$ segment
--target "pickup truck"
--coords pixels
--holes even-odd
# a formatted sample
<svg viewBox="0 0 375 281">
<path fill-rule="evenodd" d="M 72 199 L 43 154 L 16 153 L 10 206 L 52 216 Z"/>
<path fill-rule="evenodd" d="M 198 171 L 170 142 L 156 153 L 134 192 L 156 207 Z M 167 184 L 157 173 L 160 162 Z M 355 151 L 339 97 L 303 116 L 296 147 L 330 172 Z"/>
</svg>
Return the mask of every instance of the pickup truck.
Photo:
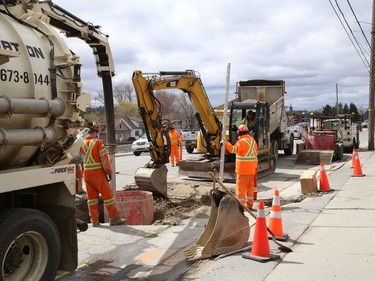
<svg viewBox="0 0 375 281">
<path fill-rule="evenodd" d="M 199 130 L 182 130 L 182 140 L 187 152 L 189 153 L 193 153 L 194 149 L 198 148 L 197 147 L 197 139 Z"/>
</svg>

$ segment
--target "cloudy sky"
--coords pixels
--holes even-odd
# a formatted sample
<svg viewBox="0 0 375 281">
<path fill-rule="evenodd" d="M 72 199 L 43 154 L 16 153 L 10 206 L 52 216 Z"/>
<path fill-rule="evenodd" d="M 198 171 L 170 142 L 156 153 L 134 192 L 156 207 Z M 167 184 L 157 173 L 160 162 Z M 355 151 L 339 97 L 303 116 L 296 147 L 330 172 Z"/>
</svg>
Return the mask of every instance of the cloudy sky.
<svg viewBox="0 0 375 281">
<path fill-rule="evenodd" d="M 145 72 L 157 72 L 163 70 L 181 70 L 192 69 L 200 73 L 202 81 L 213 106 L 223 103 L 224 99 L 227 65 L 231 63 L 230 84 L 231 99 L 234 97 L 236 81 L 264 78 L 285 80 L 287 93 L 286 103 L 298 110 L 312 110 L 319 109 L 327 104 L 336 105 L 336 82 L 339 89 L 339 100 L 342 104 L 353 102 L 360 108 L 368 108 L 369 92 L 369 50 L 372 4 L 371 0 L 218 0 L 194 0 L 190 1 L 174 0 L 105 0 L 54 0 L 55 3 L 84 20 L 100 26 L 102 31 L 109 36 L 115 64 L 116 74 L 113 84 L 130 83 L 133 70 L 141 70 Z M 94 93 L 101 89 L 101 81 L 97 76 L 91 49 L 78 40 L 69 40 L 69 45 L 74 52 L 81 56 L 84 90 Z M 335 12 L 340 16 L 341 24 Z M 368 42 L 361 32 L 366 35 Z"/>
</svg>

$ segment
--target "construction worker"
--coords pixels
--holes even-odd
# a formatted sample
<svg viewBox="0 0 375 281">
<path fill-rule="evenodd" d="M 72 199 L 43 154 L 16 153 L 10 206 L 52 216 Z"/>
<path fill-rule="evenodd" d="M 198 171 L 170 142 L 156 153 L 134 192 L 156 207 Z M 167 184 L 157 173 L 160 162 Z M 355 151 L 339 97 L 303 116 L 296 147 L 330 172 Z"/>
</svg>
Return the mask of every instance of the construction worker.
<svg viewBox="0 0 375 281">
<path fill-rule="evenodd" d="M 250 132 L 254 131 L 255 123 L 255 115 L 253 111 L 252 110 L 248 110 L 247 115 L 241 122 L 241 124 L 245 124 L 248 128 Z"/>
<path fill-rule="evenodd" d="M 257 144 L 253 138 L 253 137 L 249 135 L 249 128 L 244 124 L 240 124 L 237 132 L 239 136 L 238 140 L 234 146 L 228 141 L 225 142 L 225 146 L 228 151 L 236 154 L 236 166 L 235 170 L 236 174 L 236 195 L 239 200 L 250 209 L 254 208 L 253 207 L 254 199 L 254 182 L 257 171 L 258 162 L 257 158 L 258 148 Z"/>
<path fill-rule="evenodd" d="M 111 226 L 124 224 L 126 221 L 120 218 L 116 205 L 114 196 L 109 184 L 110 181 L 113 174 L 110 164 L 109 156 L 103 140 L 99 139 L 97 136 L 100 130 L 100 126 L 99 122 L 88 122 L 89 134 L 80 150 L 84 157 L 83 162 L 84 174 L 84 178 L 86 185 L 87 201 L 90 218 L 93 227 L 99 226 L 99 212 L 98 207 L 99 199 L 98 201 L 99 194 L 101 194 L 109 216 Z"/>
<path fill-rule="evenodd" d="M 180 137 L 178 133 L 175 129 L 174 126 L 171 126 L 170 129 L 169 134 L 171 141 L 170 160 L 172 167 L 173 167 L 176 162 L 177 167 L 178 166 L 180 162 L 179 153 L 179 146 L 181 143 Z"/>
</svg>

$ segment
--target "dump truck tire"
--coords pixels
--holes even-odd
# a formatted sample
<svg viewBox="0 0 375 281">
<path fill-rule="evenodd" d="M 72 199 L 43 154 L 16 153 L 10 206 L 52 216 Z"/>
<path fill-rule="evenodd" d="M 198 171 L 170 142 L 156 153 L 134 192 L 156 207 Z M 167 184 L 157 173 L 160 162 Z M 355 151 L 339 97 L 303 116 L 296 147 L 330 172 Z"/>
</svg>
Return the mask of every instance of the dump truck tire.
<svg viewBox="0 0 375 281">
<path fill-rule="evenodd" d="M 0 262 L 2 266 L 0 269 L 0 280 L 54 280 L 59 266 L 61 254 L 61 242 L 58 230 L 52 219 L 45 214 L 35 209 L 29 209 L 18 208 L 6 210 L 0 213 Z"/>
</svg>

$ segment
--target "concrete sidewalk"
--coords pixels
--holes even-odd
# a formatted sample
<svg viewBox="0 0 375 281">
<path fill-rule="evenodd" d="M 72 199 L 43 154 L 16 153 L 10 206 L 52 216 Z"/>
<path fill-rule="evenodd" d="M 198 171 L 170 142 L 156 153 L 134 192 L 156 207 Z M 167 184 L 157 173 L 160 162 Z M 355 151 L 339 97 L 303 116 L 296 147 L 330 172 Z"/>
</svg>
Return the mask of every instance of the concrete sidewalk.
<svg viewBox="0 0 375 281">
<path fill-rule="evenodd" d="M 364 151 L 359 153 L 364 177 L 352 177 L 351 160 L 343 162 L 325 166 L 332 192 L 323 192 L 306 198 L 302 201 L 282 206 L 283 231 L 291 236 L 287 242 L 281 242 L 294 251 L 286 254 L 279 251 L 273 241 L 269 241 L 271 253 L 280 255 L 282 259 L 262 263 L 242 258 L 241 253 L 214 261 L 209 259 L 193 265 L 181 280 L 198 280 L 203 281 L 226 280 L 277 281 L 296 281 L 305 280 L 309 281 L 334 280 L 375 280 L 375 241 L 371 238 L 375 237 L 375 152 Z M 285 189 L 280 181 L 280 197 L 284 199 L 294 197 L 300 193 L 301 183 L 297 182 Z M 255 221 L 250 219 L 251 231 L 249 242 L 253 241 Z M 266 208 L 267 216 L 271 208 Z"/>
<path fill-rule="evenodd" d="M 282 260 L 264 280 L 270 281 L 291 280 L 362 280 L 375 280 L 375 159 L 375 153 L 367 151 L 359 152 L 359 158 L 362 165 L 362 171 L 365 177 L 350 177 L 338 192 L 323 209 L 302 235 L 298 239 L 292 248 L 293 252 L 285 255 Z M 345 173 L 354 174 L 349 160 L 342 168 Z"/>
</svg>

